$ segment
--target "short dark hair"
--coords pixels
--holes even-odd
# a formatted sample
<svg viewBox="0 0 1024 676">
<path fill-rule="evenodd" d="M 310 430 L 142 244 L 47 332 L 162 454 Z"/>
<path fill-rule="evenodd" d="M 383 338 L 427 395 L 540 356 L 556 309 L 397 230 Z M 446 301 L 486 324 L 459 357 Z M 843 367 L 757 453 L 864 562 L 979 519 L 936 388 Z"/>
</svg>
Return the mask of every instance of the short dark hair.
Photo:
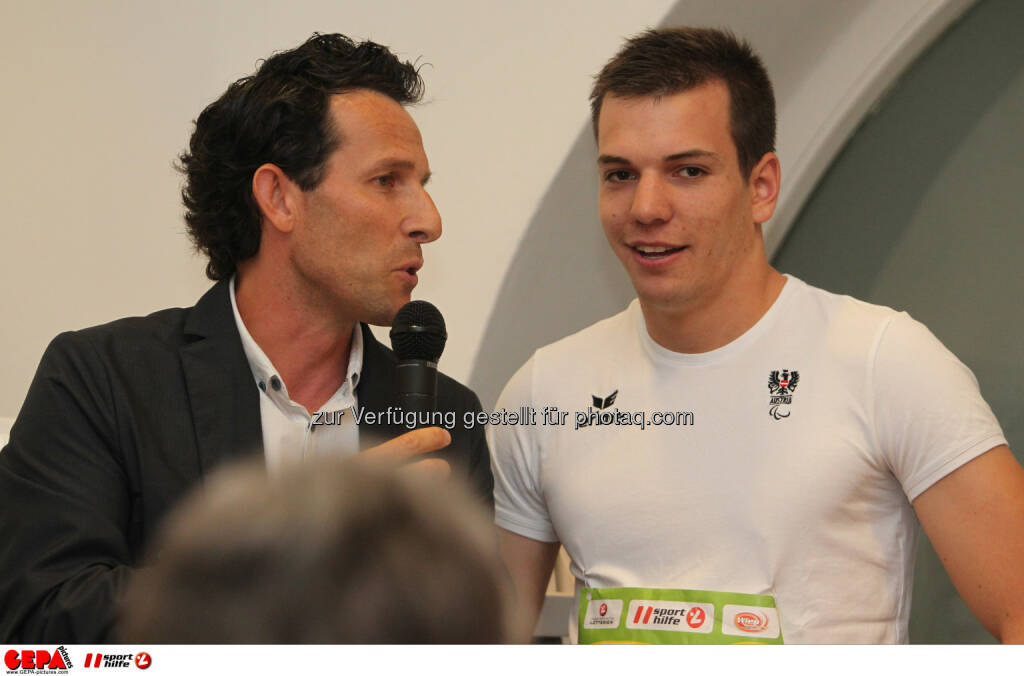
<svg viewBox="0 0 1024 676">
<path fill-rule="evenodd" d="M 728 87 L 730 98 L 730 130 L 737 152 L 740 169 L 745 179 L 756 163 L 767 153 L 775 150 L 776 119 L 774 95 L 771 83 L 762 61 L 747 42 L 739 40 L 731 32 L 709 28 L 679 27 L 667 29 L 652 29 L 629 39 L 624 47 L 605 65 L 597 76 L 590 96 L 593 128 L 596 137 L 603 99 L 609 94 L 622 97 L 666 96 L 689 90 L 711 81 L 720 80 Z"/>
<path fill-rule="evenodd" d="M 329 96 L 355 89 L 369 89 L 386 95 L 403 105 L 420 101 L 424 85 L 415 65 L 399 60 L 387 47 L 368 41 L 357 44 L 343 34 L 315 34 L 299 47 L 278 53 L 263 61 L 256 72 L 233 83 L 221 97 L 206 107 L 196 120 L 188 150 L 179 156 L 179 170 L 187 177 L 182 193 L 188 232 L 198 250 L 208 255 L 207 276 L 214 280 L 229 278 L 239 263 L 255 255 L 260 247 L 261 215 L 252 193 L 251 182 L 255 170 L 265 162 L 277 165 L 304 190 L 313 190 L 324 177 L 327 157 L 339 146 L 341 130 L 334 129 L 329 112 Z"/>
<path fill-rule="evenodd" d="M 501 566 L 493 525 L 483 505 L 459 478 L 438 479 L 410 470 L 374 466 L 360 458 L 319 457 L 288 465 L 270 477 L 263 458 L 220 470 L 175 508 L 148 549 L 146 564 L 136 571 L 126 594 L 119 625 L 120 639 L 131 643 L 499 643 L 512 639 L 512 586 Z"/>
</svg>

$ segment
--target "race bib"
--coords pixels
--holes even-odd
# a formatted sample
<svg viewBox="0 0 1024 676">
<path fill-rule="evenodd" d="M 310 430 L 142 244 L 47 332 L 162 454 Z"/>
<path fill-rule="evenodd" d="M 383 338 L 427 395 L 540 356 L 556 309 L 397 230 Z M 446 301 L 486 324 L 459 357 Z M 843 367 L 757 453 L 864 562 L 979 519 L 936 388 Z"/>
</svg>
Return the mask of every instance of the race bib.
<svg viewBox="0 0 1024 676">
<path fill-rule="evenodd" d="M 579 644 L 617 643 L 662 644 L 730 644 L 749 643 L 782 644 L 783 640 L 776 603 L 773 596 L 710 591 L 634 588 L 585 588 L 581 590 L 579 612 Z"/>
</svg>

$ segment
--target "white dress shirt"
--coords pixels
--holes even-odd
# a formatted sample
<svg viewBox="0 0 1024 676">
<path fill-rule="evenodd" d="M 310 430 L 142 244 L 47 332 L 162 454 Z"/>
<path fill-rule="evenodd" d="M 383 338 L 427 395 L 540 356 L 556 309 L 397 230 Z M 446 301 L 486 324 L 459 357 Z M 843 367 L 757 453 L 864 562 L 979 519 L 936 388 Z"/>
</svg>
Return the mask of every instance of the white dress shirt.
<svg viewBox="0 0 1024 676">
<path fill-rule="evenodd" d="M 339 388 L 321 408 L 311 416 L 303 406 L 291 400 L 284 382 L 271 362 L 247 330 L 238 311 L 235 292 L 235 278 L 231 278 L 230 290 L 231 305 L 245 354 L 253 374 L 256 386 L 260 389 L 260 410 L 264 451 L 268 468 L 272 474 L 285 463 L 299 461 L 308 456 L 321 453 L 353 455 L 358 452 L 358 427 L 353 416 L 357 403 L 355 390 L 359 380 L 362 365 L 363 343 L 360 324 L 356 323 L 353 330 L 346 378 Z"/>
</svg>

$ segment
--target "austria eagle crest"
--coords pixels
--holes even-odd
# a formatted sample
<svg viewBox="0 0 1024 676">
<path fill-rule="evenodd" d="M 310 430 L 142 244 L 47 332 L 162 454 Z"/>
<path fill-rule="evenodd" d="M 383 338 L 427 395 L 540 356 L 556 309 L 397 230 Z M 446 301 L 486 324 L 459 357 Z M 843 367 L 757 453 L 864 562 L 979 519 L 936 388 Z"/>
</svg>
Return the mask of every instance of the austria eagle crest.
<svg viewBox="0 0 1024 676">
<path fill-rule="evenodd" d="M 768 383 L 770 394 L 779 396 L 790 395 L 796 388 L 799 381 L 799 374 L 796 370 L 792 371 L 785 369 L 781 371 L 775 370 L 770 372 Z"/>
</svg>

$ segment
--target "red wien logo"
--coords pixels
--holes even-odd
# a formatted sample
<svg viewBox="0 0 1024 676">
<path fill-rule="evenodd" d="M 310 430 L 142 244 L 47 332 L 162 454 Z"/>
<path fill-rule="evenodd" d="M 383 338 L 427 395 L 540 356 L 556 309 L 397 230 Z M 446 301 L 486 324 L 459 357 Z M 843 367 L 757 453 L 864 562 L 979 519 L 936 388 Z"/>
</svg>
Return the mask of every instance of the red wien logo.
<svg viewBox="0 0 1024 676">
<path fill-rule="evenodd" d="M 4 663 L 9 670 L 14 671 L 19 669 L 30 670 L 36 669 L 57 670 L 67 670 L 68 666 L 59 649 L 52 652 L 45 650 L 23 650 L 19 651 L 11 649 L 5 653 Z"/>
<path fill-rule="evenodd" d="M 607 604 L 606 603 L 602 603 L 599 608 L 599 615 L 603 617 L 607 614 L 608 608 Z"/>
<path fill-rule="evenodd" d="M 746 611 L 735 614 L 734 623 L 736 628 L 742 631 L 750 633 L 758 633 L 766 630 L 769 622 L 767 616 L 763 614 L 757 614 Z"/>
</svg>

